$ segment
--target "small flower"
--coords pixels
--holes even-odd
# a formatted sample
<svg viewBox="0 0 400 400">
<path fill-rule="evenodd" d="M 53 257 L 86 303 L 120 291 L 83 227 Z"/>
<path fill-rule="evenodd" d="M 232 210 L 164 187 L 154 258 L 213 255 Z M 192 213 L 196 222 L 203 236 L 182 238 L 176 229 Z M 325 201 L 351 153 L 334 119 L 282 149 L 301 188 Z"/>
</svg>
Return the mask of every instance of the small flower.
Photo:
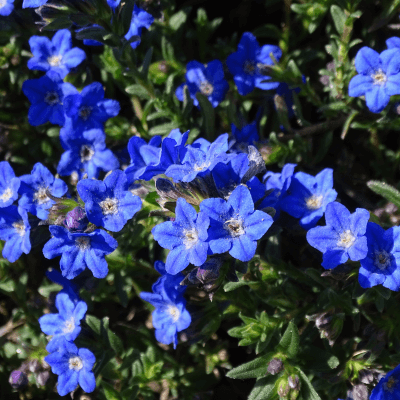
<svg viewBox="0 0 400 400">
<path fill-rule="evenodd" d="M 41 219 L 46 220 L 48 216 L 48 210 L 56 203 L 47 196 L 48 191 L 53 197 L 61 197 L 67 192 L 68 188 L 64 181 L 53 176 L 49 170 L 40 163 L 36 163 L 30 175 L 24 175 L 20 177 L 21 181 L 19 192 L 22 196 L 19 202 L 19 206 Z"/>
<path fill-rule="evenodd" d="M 104 278 L 108 272 L 108 266 L 104 256 L 111 253 L 118 247 L 117 241 L 106 232 L 98 229 L 90 233 L 75 233 L 69 232 L 66 228 L 59 226 L 50 226 L 49 228 L 52 238 L 43 246 L 43 254 L 48 260 L 61 255 L 60 264 L 62 275 L 68 279 L 73 279 L 87 268 L 91 270 L 95 278 Z"/>
<path fill-rule="evenodd" d="M 235 188 L 227 201 L 219 198 L 204 199 L 200 205 L 200 210 L 205 212 L 210 218 L 210 226 L 208 230 L 210 250 L 216 254 L 228 252 L 231 256 L 244 262 L 249 261 L 254 255 L 256 250 L 257 242 L 266 232 L 273 223 L 272 217 L 264 212 L 258 210 L 254 211 L 254 204 L 248 188 L 242 185 Z"/>
<path fill-rule="evenodd" d="M 10 375 L 9 380 L 9 382 L 12 387 L 12 388 L 17 390 L 21 389 L 29 383 L 27 375 L 22 371 L 18 370 L 13 370 Z"/>
<path fill-rule="evenodd" d="M 0 3 L 0 15 L 2 16 L 6 16 L 10 15 L 14 8 L 14 0 L 1 0 Z"/>
<path fill-rule="evenodd" d="M 271 77 L 265 75 L 264 70 L 265 66 L 273 65 L 274 61 L 270 56 L 272 54 L 276 61 L 279 61 L 282 53 L 279 47 L 272 45 L 265 45 L 260 47 L 254 35 L 249 32 L 245 32 L 242 36 L 236 52 L 229 55 L 226 61 L 227 66 L 233 77 L 239 93 L 244 96 L 252 91 L 256 87 L 264 90 L 268 90 L 278 88 L 279 82 L 271 82 Z"/>
<path fill-rule="evenodd" d="M 45 76 L 37 79 L 26 80 L 22 86 L 22 90 L 31 103 L 28 113 L 28 117 L 29 123 L 33 126 L 41 125 L 48 121 L 58 125 L 63 126 L 65 122 L 63 103 L 64 97 L 65 96 L 76 91 L 76 90 L 71 84 L 63 82 L 59 74 L 53 71 L 48 71 Z"/>
<path fill-rule="evenodd" d="M 222 63 L 218 60 L 214 60 L 208 63 L 206 67 L 199 62 L 194 60 L 187 63 L 185 78 L 186 76 L 186 82 L 177 88 L 176 95 L 179 101 L 184 101 L 184 86 L 187 85 L 191 97 L 195 106 L 199 107 L 199 104 L 196 95 L 199 92 L 206 96 L 214 108 L 223 100 L 229 87 L 228 82 L 224 79 L 224 75 Z"/>
<path fill-rule="evenodd" d="M 92 352 L 85 348 L 81 348 L 79 349 L 72 343 L 65 341 L 63 347 L 58 351 L 52 353 L 45 357 L 45 361 L 50 365 L 52 372 L 60 376 L 59 377 L 57 387 L 59 395 L 63 396 L 75 390 L 78 384 L 80 385 L 85 392 L 90 393 L 94 391 L 96 384 L 94 375 L 92 371 L 96 359 Z"/>
<path fill-rule="evenodd" d="M 22 8 L 37 8 L 47 3 L 48 0 L 23 0 Z"/>
<path fill-rule="evenodd" d="M 354 97 L 365 95 L 366 104 L 370 112 L 379 113 L 389 104 L 390 96 L 400 94 L 400 53 L 398 48 L 389 49 L 384 51 L 380 54 L 368 47 L 363 47 L 358 52 L 355 59 L 355 65 L 356 69 L 359 74 L 353 77 L 349 84 L 349 96 Z"/>
<path fill-rule="evenodd" d="M 186 290 L 186 286 L 179 285 L 183 278 L 183 274 L 170 275 L 165 272 L 164 263 L 158 262 L 155 266 L 158 271 L 163 275 L 152 287 L 153 293 L 144 292 L 140 293 L 140 297 L 144 300 L 152 304 L 156 308 L 152 314 L 152 322 L 155 329 L 155 334 L 158 341 L 167 345 L 172 343 L 175 349 L 178 342 L 177 333 L 189 327 L 191 320 L 190 314 L 186 308 L 186 301 L 183 296 L 183 292 Z"/>
<path fill-rule="evenodd" d="M 49 38 L 41 36 L 32 36 L 29 40 L 29 42 L 33 56 L 28 62 L 28 68 L 32 70 L 48 71 L 51 70 L 58 73 L 62 79 L 70 72 L 70 70 L 80 64 L 86 57 L 85 52 L 77 47 L 72 48 L 71 32 L 67 29 L 62 29 L 57 31 L 51 40 Z"/>
<path fill-rule="evenodd" d="M 333 202 L 327 205 L 325 214 L 326 226 L 320 226 L 310 229 L 307 233 L 307 240 L 310 245 L 323 253 L 323 259 L 322 266 L 326 269 L 331 269 L 346 262 L 349 258 L 353 261 L 359 261 L 366 257 L 368 252 L 367 239 L 365 235 L 370 212 L 366 210 L 357 208 L 355 213 L 351 214 L 346 207 L 337 202 Z"/>
<path fill-rule="evenodd" d="M 83 131 L 95 128 L 99 129 L 103 128 L 103 124 L 110 118 L 118 115 L 120 108 L 119 102 L 111 99 L 104 99 L 104 90 L 102 85 L 98 82 L 94 82 L 83 89 L 81 93 L 75 93 L 65 97 L 64 101 L 65 115 L 71 119 L 72 126 L 74 131 L 83 132 Z"/>
<path fill-rule="evenodd" d="M 231 149 L 242 152 L 247 152 L 248 146 L 251 145 L 255 145 L 259 140 L 257 125 L 256 121 L 253 122 L 242 127 L 242 129 L 237 128 L 232 122 L 231 127 L 233 137 L 233 141 L 230 145 Z"/>
<path fill-rule="evenodd" d="M 378 225 L 370 221 L 367 225 L 366 235 L 368 246 L 368 253 L 366 257 L 360 261 L 361 265 L 359 273 L 359 279 L 360 285 L 364 288 L 368 288 L 380 284 L 394 291 L 400 290 L 400 227 L 392 227 L 386 231 Z"/>
<path fill-rule="evenodd" d="M 200 266 L 206 261 L 207 257 L 208 243 L 206 242 L 207 238 L 207 231 L 210 222 L 208 216 L 201 212 L 197 214 L 193 206 L 187 203 L 185 199 L 178 198 L 175 211 L 176 217 L 174 222 L 168 221 L 155 226 L 152 230 L 155 239 L 161 246 L 170 250 L 166 262 L 166 269 L 167 273 L 174 275 L 183 270 L 191 263 L 196 266 Z"/>
<path fill-rule="evenodd" d="M 128 220 L 132 218 L 141 208 L 142 203 L 140 198 L 132 194 L 128 189 L 128 181 L 123 171 L 115 170 L 102 181 L 88 180 L 90 179 L 80 181 L 77 186 L 78 193 L 85 203 L 85 208 L 89 221 L 95 224 L 113 232 L 117 232 L 121 230 Z"/>
<path fill-rule="evenodd" d="M 396 400 L 400 399 L 400 365 L 391 371 L 387 373 L 385 377 L 381 378 L 378 383 L 372 391 L 370 396 L 370 400 Z"/>
<path fill-rule="evenodd" d="M 0 208 L 7 207 L 13 203 L 18 197 L 18 190 L 20 186 L 20 179 L 16 177 L 14 172 L 10 164 L 6 161 L 1 161 L 0 164 Z"/>
<path fill-rule="evenodd" d="M 6 241 L 2 253 L 3 257 L 11 262 L 15 262 L 23 253 L 28 254 L 31 249 L 31 245 L 29 236 L 31 227 L 28 220 L 28 216 L 26 211 L 20 207 L 12 205 L 0 209 L 0 239 Z"/>
<path fill-rule="evenodd" d="M 52 335 L 53 337 L 46 348 L 49 352 L 57 351 L 60 347 L 60 339 L 64 339 L 71 342 L 75 340 L 81 331 L 80 322 L 84 317 L 88 308 L 84 301 L 79 301 L 75 304 L 69 297 L 67 293 L 58 293 L 56 297 L 56 307 L 59 312 L 58 314 L 46 314 L 39 318 L 39 322 L 42 332 L 48 335 Z"/>
<path fill-rule="evenodd" d="M 128 40 L 135 36 L 141 36 L 142 30 L 144 28 L 149 29 L 154 21 L 154 17 L 152 15 L 140 8 L 135 4 L 134 9 L 132 14 L 132 18 L 129 30 L 125 36 L 125 39 Z M 140 39 L 130 43 L 131 47 L 134 49 L 140 44 L 141 40 Z"/>
<path fill-rule="evenodd" d="M 281 209 L 296 218 L 300 218 L 299 225 L 305 229 L 309 229 L 315 226 L 318 221 L 323 215 L 327 205 L 335 200 L 337 196 L 337 192 L 333 188 L 333 169 L 326 168 L 319 173 L 315 177 L 302 172 L 296 173 L 291 179 L 290 186 L 286 195 L 280 201 L 280 205 Z"/>
<path fill-rule="evenodd" d="M 104 131 L 99 129 L 92 129 L 78 133 L 73 131 L 70 126 L 64 126 L 60 132 L 60 138 L 62 146 L 66 151 L 62 155 L 56 171 L 62 176 L 68 176 L 75 172 L 77 172 L 80 179 L 86 172 L 89 178 L 96 178 L 101 170 L 106 172 L 118 168 L 119 164 L 118 160 L 111 150 L 106 148 Z"/>
</svg>

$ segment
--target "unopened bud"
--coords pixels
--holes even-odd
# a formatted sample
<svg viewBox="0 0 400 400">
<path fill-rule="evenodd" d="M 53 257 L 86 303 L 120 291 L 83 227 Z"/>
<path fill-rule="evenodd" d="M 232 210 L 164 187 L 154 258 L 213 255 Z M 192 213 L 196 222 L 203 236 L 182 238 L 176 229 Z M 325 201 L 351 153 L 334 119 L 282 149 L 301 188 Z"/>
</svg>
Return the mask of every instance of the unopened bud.
<svg viewBox="0 0 400 400">
<path fill-rule="evenodd" d="M 85 210 L 80 207 L 77 207 L 67 213 L 65 219 L 64 224 L 69 230 L 74 231 L 84 231 L 87 227 L 89 221 L 88 220 L 86 216 Z"/>
<path fill-rule="evenodd" d="M 374 379 L 374 375 L 372 371 L 368 370 L 361 370 L 359 373 L 359 379 L 362 383 L 367 384 L 368 384 L 372 383 Z"/>
<path fill-rule="evenodd" d="M 38 373 L 36 377 L 36 382 L 37 380 L 38 385 L 43 386 L 45 386 L 50 376 L 50 372 L 48 371 L 43 371 L 39 373 Z"/>
<path fill-rule="evenodd" d="M 28 380 L 27 375 L 23 372 L 19 370 L 15 370 L 13 371 L 12 371 L 9 378 L 9 382 L 12 387 L 13 388 L 18 390 L 22 388 L 28 384 Z"/>
<path fill-rule="evenodd" d="M 269 363 L 267 370 L 271 375 L 275 375 L 279 373 L 283 370 L 283 364 L 282 360 L 277 358 L 273 358 Z"/>
<path fill-rule="evenodd" d="M 359 384 L 359 385 L 354 386 L 353 391 L 353 399 L 356 400 L 368 400 L 369 396 L 367 387 L 363 384 Z"/>
<path fill-rule="evenodd" d="M 291 389 L 298 390 L 300 390 L 300 381 L 298 376 L 296 375 L 294 376 L 289 376 L 288 381 L 288 383 Z"/>
<path fill-rule="evenodd" d="M 280 382 L 278 389 L 278 394 L 281 399 L 286 399 L 290 391 L 290 388 L 288 383 L 286 379 L 285 379 Z"/>
<path fill-rule="evenodd" d="M 34 373 L 39 371 L 41 368 L 40 362 L 36 359 L 33 359 L 29 361 L 27 365 L 30 372 Z"/>
</svg>

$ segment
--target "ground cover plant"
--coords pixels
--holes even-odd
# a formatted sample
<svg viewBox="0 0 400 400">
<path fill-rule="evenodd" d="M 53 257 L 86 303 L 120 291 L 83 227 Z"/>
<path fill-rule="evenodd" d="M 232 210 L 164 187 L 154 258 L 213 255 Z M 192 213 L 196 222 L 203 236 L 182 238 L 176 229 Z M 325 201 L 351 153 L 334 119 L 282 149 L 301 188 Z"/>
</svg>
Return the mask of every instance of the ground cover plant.
<svg viewBox="0 0 400 400">
<path fill-rule="evenodd" d="M 238 1 L 223 9 L 211 1 L 121 0 L 0 0 L 0 299 L 0 399 L 34 399 L 173 400 L 240 399 L 259 400 L 391 400 L 400 398 L 400 310 L 398 306 L 400 285 L 400 139 L 400 1 L 320 0 Z"/>
</svg>

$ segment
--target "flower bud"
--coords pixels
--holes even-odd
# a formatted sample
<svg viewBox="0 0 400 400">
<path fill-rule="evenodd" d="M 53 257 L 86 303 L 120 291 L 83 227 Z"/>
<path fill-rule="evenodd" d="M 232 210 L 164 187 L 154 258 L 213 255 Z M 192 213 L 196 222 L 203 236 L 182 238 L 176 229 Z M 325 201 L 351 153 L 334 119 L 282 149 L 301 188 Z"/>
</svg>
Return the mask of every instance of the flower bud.
<svg viewBox="0 0 400 400">
<path fill-rule="evenodd" d="M 283 370 L 283 364 L 282 360 L 277 358 L 273 358 L 269 363 L 267 370 L 271 375 L 275 375 L 279 373 Z"/>
<path fill-rule="evenodd" d="M 368 400 L 369 397 L 368 390 L 367 386 L 363 384 L 359 384 L 353 387 L 353 399 L 356 400 Z"/>
<path fill-rule="evenodd" d="M 28 380 L 27 375 L 23 372 L 19 370 L 16 370 L 12 371 L 9 378 L 9 382 L 12 387 L 13 388 L 19 390 L 28 384 Z"/>
<path fill-rule="evenodd" d="M 27 366 L 30 372 L 34 373 L 39 371 L 41 368 L 40 362 L 36 359 L 33 359 L 28 362 Z"/>
<path fill-rule="evenodd" d="M 84 231 L 87 227 L 89 221 L 88 220 L 86 216 L 85 210 L 80 207 L 77 207 L 67 213 L 65 218 L 64 225 L 71 231 Z"/>
<path fill-rule="evenodd" d="M 36 382 L 37 380 L 38 385 L 43 386 L 45 386 L 50 376 L 50 372 L 48 371 L 43 371 L 39 373 L 38 373 L 36 377 Z"/>
</svg>

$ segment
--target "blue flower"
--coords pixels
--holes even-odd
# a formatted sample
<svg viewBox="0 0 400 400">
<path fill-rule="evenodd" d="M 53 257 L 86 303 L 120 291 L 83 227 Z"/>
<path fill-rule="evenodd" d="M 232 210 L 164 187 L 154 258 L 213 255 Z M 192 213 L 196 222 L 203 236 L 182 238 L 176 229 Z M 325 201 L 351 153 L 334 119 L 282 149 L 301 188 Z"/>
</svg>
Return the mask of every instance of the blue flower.
<svg viewBox="0 0 400 400">
<path fill-rule="evenodd" d="M 128 32 L 126 33 L 125 37 L 128 41 L 134 36 L 139 36 L 140 38 L 142 32 L 142 28 L 149 29 L 154 21 L 154 17 L 152 15 L 140 8 L 135 4 L 132 16 L 130 27 Z M 140 39 L 130 43 L 131 47 L 134 49 L 140 44 L 141 40 Z"/>
<path fill-rule="evenodd" d="M 87 268 L 91 270 L 95 278 L 104 278 L 108 272 L 108 266 L 104 256 L 111 253 L 118 247 L 117 241 L 106 232 L 98 229 L 90 233 L 70 232 L 65 228 L 60 226 L 50 226 L 49 228 L 52 238 L 43 246 L 43 254 L 48 260 L 61 255 L 60 265 L 63 276 L 70 280 L 74 278 Z"/>
<path fill-rule="evenodd" d="M 41 6 L 47 3 L 48 0 L 23 0 L 22 8 L 36 8 Z"/>
<path fill-rule="evenodd" d="M 94 82 L 83 89 L 81 93 L 76 93 L 65 97 L 64 104 L 65 113 L 71 120 L 73 129 L 80 132 L 94 128 L 103 128 L 104 123 L 110 118 L 118 115 L 120 108 L 119 102 L 111 99 L 104 99 L 104 90 L 102 84 L 98 82 Z"/>
<path fill-rule="evenodd" d="M 115 10 L 115 8 L 119 5 L 121 0 L 107 0 L 107 2 L 111 9 Z"/>
<path fill-rule="evenodd" d="M 189 90 L 190 96 L 193 100 L 193 104 L 199 108 L 199 104 L 196 95 L 199 92 L 206 96 L 214 108 L 223 100 L 229 88 L 228 82 L 224 79 L 224 75 L 222 63 L 218 60 L 214 60 L 208 63 L 206 67 L 199 62 L 194 60 L 187 63 L 185 78 L 186 76 L 186 82 L 177 89 L 176 94 L 177 98 L 182 102 L 184 99 L 184 94 L 183 89 L 186 84 Z"/>
<path fill-rule="evenodd" d="M 60 347 L 60 339 L 63 338 L 68 341 L 74 341 L 81 331 L 80 322 L 84 317 L 88 308 L 84 301 L 79 301 L 76 303 L 70 299 L 67 293 L 58 293 L 56 297 L 56 307 L 59 312 L 58 314 L 46 314 L 39 318 L 39 322 L 42 332 L 48 335 L 52 335 L 53 337 L 46 348 L 49 352 L 57 351 Z"/>
<path fill-rule="evenodd" d="M 29 40 L 29 42 L 33 56 L 28 62 L 28 68 L 32 70 L 48 71 L 51 70 L 58 73 L 62 79 L 70 72 L 70 70 L 80 64 L 86 57 L 85 52 L 77 47 L 72 48 L 71 32 L 67 29 L 63 29 L 58 31 L 57 31 L 51 40 L 49 38 L 40 36 L 32 36 Z"/>
<path fill-rule="evenodd" d="M 288 117 L 291 118 L 294 116 L 294 112 L 293 108 L 294 104 L 293 97 L 293 93 L 299 93 L 301 89 L 298 87 L 293 88 L 288 85 L 287 83 L 283 82 L 281 82 L 277 88 L 276 93 L 284 98 L 288 111 Z M 306 81 L 305 77 L 303 75 L 302 80 L 304 84 Z"/>
<path fill-rule="evenodd" d="M 115 170 L 102 181 L 90 180 L 88 179 L 78 182 L 77 189 L 80 197 L 85 203 L 85 208 L 87 216 L 90 222 L 113 232 L 117 232 L 121 230 L 128 220 L 132 218 L 141 208 L 142 203 L 140 198 L 132 194 L 128 189 L 128 181 L 123 171 L 119 170 Z"/>
<path fill-rule="evenodd" d="M 97 24 L 91 24 L 89 25 L 84 27 L 76 30 L 75 32 L 78 33 L 84 31 L 89 31 L 89 33 L 92 29 L 93 28 L 99 28 L 103 30 L 104 30 L 104 34 L 106 34 L 106 30 L 101 26 Z M 83 44 L 89 46 L 103 46 L 103 43 L 93 39 L 83 39 Z"/>
<path fill-rule="evenodd" d="M 366 257 L 360 261 L 361 265 L 359 272 L 359 279 L 360 285 L 364 288 L 368 288 L 380 284 L 394 291 L 400 290 L 400 227 L 393 227 L 385 231 L 382 227 L 370 221 L 367 225 L 366 234 L 368 246 L 368 253 Z"/>
<path fill-rule="evenodd" d="M 200 148 L 189 146 L 186 148 L 186 152 L 181 162 L 169 166 L 165 172 L 165 175 L 172 178 L 176 182 L 190 182 L 194 180 L 199 173 L 200 175 L 212 170 L 215 165 L 220 162 L 227 162 L 235 156 L 227 153 L 228 147 L 228 134 L 221 135 L 206 151 L 205 151 Z"/>
<path fill-rule="evenodd" d="M 45 357 L 45 361 L 49 364 L 53 373 L 59 375 L 57 387 L 58 392 L 62 397 L 75 390 L 78 384 L 80 385 L 85 392 L 90 393 L 94 391 L 96 385 L 94 373 L 92 371 L 96 359 L 92 352 L 85 348 L 81 348 L 79 349 L 72 343 L 65 341 L 63 347 L 58 351 L 52 353 Z"/>
<path fill-rule="evenodd" d="M 163 247 L 170 250 L 166 260 L 166 269 L 167 273 L 174 275 L 183 270 L 191 263 L 196 266 L 200 266 L 206 261 L 208 248 L 207 237 L 207 230 L 210 223 L 209 218 L 205 213 L 201 212 L 197 214 L 196 210 L 182 198 L 178 198 L 175 211 L 176 216 L 175 221 L 168 221 L 155 226 L 152 231 L 155 240 Z"/>
<path fill-rule="evenodd" d="M 210 226 L 208 230 L 209 240 L 209 245 L 212 252 L 218 254 L 228 252 L 233 257 L 244 262 L 249 261 L 255 254 L 257 242 L 267 231 L 274 221 L 271 216 L 259 210 L 254 211 L 254 204 L 248 188 L 242 185 L 235 188 L 227 201 L 219 198 L 212 198 L 201 201 L 200 210 L 205 212 L 210 218 Z"/>
<path fill-rule="evenodd" d="M 392 37 L 386 40 L 386 44 L 388 48 L 389 49 L 398 48 L 399 50 L 400 46 L 400 38 L 398 37 Z"/>
<path fill-rule="evenodd" d="M 48 216 L 48 211 L 55 202 L 47 196 L 47 190 L 53 197 L 61 197 L 67 192 L 68 188 L 64 181 L 60 179 L 54 178 L 50 171 L 40 163 L 36 163 L 30 175 L 24 175 L 20 177 L 21 183 L 19 192 L 22 196 L 19 202 L 19 206 L 41 219 L 46 220 Z"/>
<path fill-rule="evenodd" d="M 31 250 L 30 235 L 30 226 L 27 213 L 24 209 L 13 205 L 8 206 L 0 209 L 0 239 L 6 241 L 2 253 L 3 257 L 11 262 L 15 262 L 20 257 L 22 253 L 28 254 Z"/>
<path fill-rule="evenodd" d="M 128 151 L 131 158 L 131 163 L 129 167 L 125 169 L 125 173 L 128 177 L 128 181 L 131 183 L 140 178 L 142 174 L 146 171 L 146 167 L 150 165 L 154 165 L 158 163 L 160 157 L 161 149 L 161 136 L 156 136 L 152 137 L 148 144 L 142 138 L 134 136 L 129 140 L 128 145 Z"/>
<path fill-rule="evenodd" d="M 66 150 L 62 155 L 56 171 L 62 176 L 68 176 L 75 172 L 77 172 L 80 179 L 86 172 L 89 178 L 97 178 L 101 169 L 106 172 L 118 168 L 119 164 L 118 160 L 111 150 L 106 148 L 104 131 L 97 129 L 93 129 L 79 133 L 74 132 L 70 126 L 64 126 L 60 132 L 60 138 L 62 147 Z"/>
<path fill-rule="evenodd" d="M 280 200 L 281 209 L 296 218 L 300 219 L 299 224 L 305 229 L 309 229 L 315 226 L 318 221 L 323 215 L 327 205 L 335 200 L 337 196 L 337 192 L 333 188 L 333 169 L 326 168 L 319 173 L 315 177 L 302 172 L 297 173 L 291 178 L 291 182 L 286 196 Z"/>
<path fill-rule="evenodd" d="M 366 236 L 365 236 L 367 224 L 369 219 L 369 211 L 357 208 L 355 212 L 351 215 L 346 207 L 337 202 L 333 202 L 327 205 L 325 214 L 326 226 L 320 226 L 310 229 L 307 233 L 307 240 L 310 245 L 323 253 L 323 259 L 322 266 L 326 269 L 331 269 L 346 262 L 349 258 L 353 261 L 358 261 L 364 259 L 367 255 L 368 249 Z"/>
<path fill-rule="evenodd" d="M 164 263 L 157 262 L 155 266 L 158 272 L 163 275 L 152 287 L 153 293 L 144 292 L 140 293 L 140 297 L 144 300 L 152 304 L 156 308 L 152 314 L 152 322 L 155 329 L 156 340 L 167 345 L 172 343 L 175 349 L 178 342 L 177 333 L 189 327 L 191 320 L 190 314 L 186 308 L 186 301 L 182 295 L 187 287 L 179 284 L 184 278 L 182 274 L 170 275 L 165 272 Z"/>
<path fill-rule="evenodd" d="M 59 74 L 53 71 L 48 71 L 45 76 L 38 79 L 26 80 L 22 86 L 22 90 L 31 103 L 31 106 L 28 113 L 28 117 L 29 123 L 33 126 L 41 125 L 48 121 L 49 121 L 53 124 L 63 126 L 65 122 L 63 103 L 64 97 L 77 90 L 70 84 L 63 82 Z"/>
<path fill-rule="evenodd" d="M 370 111 L 375 113 L 379 113 L 389 104 L 390 96 L 400 94 L 400 51 L 396 48 L 385 50 L 380 54 L 368 47 L 363 47 L 358 52 L 355 59 L 355 65 L 356 69 L 359 74 L 353 77 L 350 82 L 348 90 L 351 97 L 359 97 L 365 94 L 366 104 Z"/>
<path fill-rule="evenodd" d="M 2 16 L 6 16 L 10 15 L 14 8 L 14 0 L 6 0 L 2 2 L 0 6 L 0 15 Z"/>
<path fill-rule="evenodd" d="M 378 383 L 372 391 L 369 400 L 400 400 L 400 365 L 391 371 L 386 374 Z"/>
<path fill-rule="evenodd" d="M 259 140 L 257 125 L 256 121 L 253 122 L 242 127 L 242 129 L 237 128 L 232 122 L 231 127 L 233 138 L 233 140 L 230 145 L 231 149 L 242 152 L 247 152 L 248 146 L 251 145 L 255 145 Z"/>
<path fill-rule="evenodd" d="M 6 207 L 12 204 L 18 197 L 18 190 L 20 186 L 20 182 L 19 178 L 15 177 L 15 173 L 10 165 L 7 161 L 1 161 L 0 164 L 0 208 Z"/>
<path fill-rule="evenodd" d="M 279 82 L 272 82 L 270 77 L 263 74 L 264 66 L 273 65 L 273 61 L 270 56 L 271 52 L 276 61 L 279 61 L 282 53 L 279 47 L 272 45 L 265 45 L 260 47 L 254 35 L 249 32 L 245 32 L 242 36 L 236 52 L 229 55 L 226 61 L 229 70 L 233 76 L 236 85 L 238 89 L 239 94 L 244 95 L 249 93 L 256 87 L 265 90 L 278 88 Z"/>
<path fill-rule="evenodd" d="M 46 271 L 46 275 L 48 279 L 49 279 L 53 282 L 63 287 L 63 289 L 58 293 L 65 293 L 68 295 L 69 299 L 73 301 L 75 305 L 80 299 L 79 296 L 79 289 L 77 285 L 70 280 L 67 280 L 69 279 L 63 277 L 61 273 L 56 270 L 56 269 L 51 268 Z"/>
</svg>

